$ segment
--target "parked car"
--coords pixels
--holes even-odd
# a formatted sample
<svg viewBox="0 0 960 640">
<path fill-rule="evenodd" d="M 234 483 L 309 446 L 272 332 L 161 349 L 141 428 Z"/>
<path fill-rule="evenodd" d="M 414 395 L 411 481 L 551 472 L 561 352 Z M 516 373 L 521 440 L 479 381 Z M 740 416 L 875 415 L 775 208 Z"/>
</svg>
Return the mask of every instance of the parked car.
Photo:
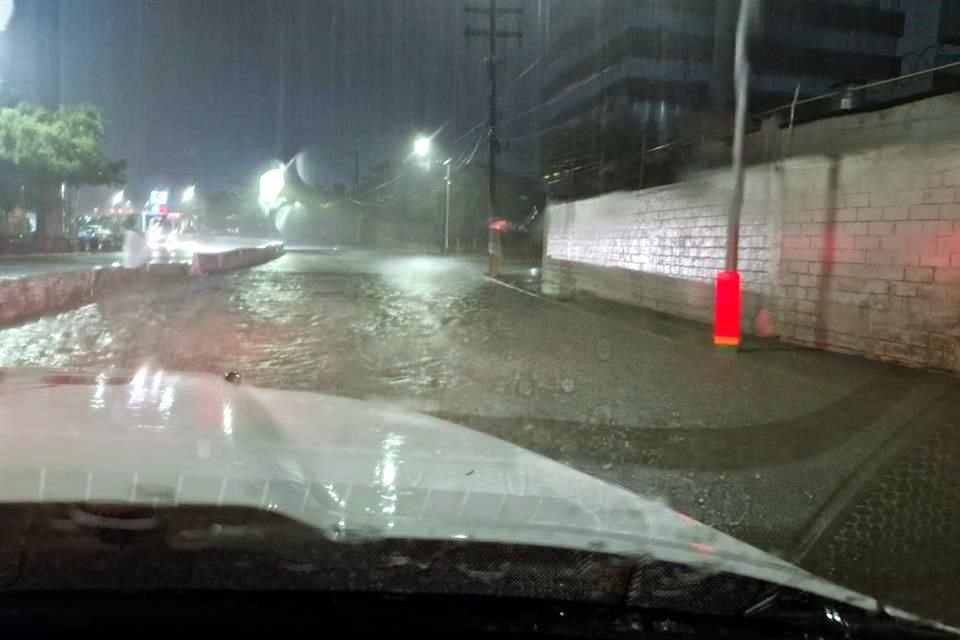
<svg viewBox="0 0 960 640">
<path fill-rule="evenodd" d="M 119 249 L 120 237 L 105 226 L 93 224 L 81 226 L 77 234 L 77 238 L 80 248 L 85 251 L 112 250 Z"/>
</svg>

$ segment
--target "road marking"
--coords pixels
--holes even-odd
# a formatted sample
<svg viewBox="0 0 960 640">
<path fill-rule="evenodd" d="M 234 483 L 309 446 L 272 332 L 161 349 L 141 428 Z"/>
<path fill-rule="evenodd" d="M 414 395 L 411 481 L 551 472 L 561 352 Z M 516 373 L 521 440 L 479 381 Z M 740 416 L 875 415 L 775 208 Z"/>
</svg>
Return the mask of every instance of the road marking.
<svg viewBox="0 0 960 640">
<path fill-rule="evenodd" d="M 489 281 L 504 287 L 524 294 L 547 303 L 559 306 L 572 311 L 593 317 L 599 316 L 606 317 L 601 314 L 596 313 L 535 293 L 510 284 L 489 276 L 484 276 L 485 279 Z M 643 328 L 630 325 L 631 329 L 648 336 L 664 342 L 675 343 L 674 339 L 651 331 Z"/>
<path fill-rule="evenodd" d="M 535 293 L 510 284 L 489 276 L 484 276 L 485 279 L 489 281 L 500 285 L 507 288 L 524 294 L 547 302 L 556 303 L 555 301 Z"/>
</svg>

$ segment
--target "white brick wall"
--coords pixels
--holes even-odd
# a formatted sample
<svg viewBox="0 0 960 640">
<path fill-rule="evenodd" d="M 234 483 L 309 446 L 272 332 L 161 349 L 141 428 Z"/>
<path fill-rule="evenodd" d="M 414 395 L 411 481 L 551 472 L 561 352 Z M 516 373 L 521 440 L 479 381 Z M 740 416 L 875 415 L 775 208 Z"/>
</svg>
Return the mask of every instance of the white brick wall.
<svg viewBox="0 0 960 640">
<path fill-rule="evenodd" d="M 812 155 L 754 167 L 747 172 L 739 264 L 744 284 L 744 326 L 748 331 L 759 308 L 771 310 L 779 334 L 787 340 L 921 365 L 958 369 L 960 325 L 960 134 L 960 96 L 945 96 L 877 113 L 839 118 L 810 125 L 812 138 L 834 142 L 830 155 Z M 699 174 L 686 182 L 638 192 L 613 193 L 577 202 L 549 205 L 545 250 L 544 290 L 552 294 L 581 290 L 687 317 L 710 321 L 714 276 L 723 266 L 726 212 L 731 186 L 729 171 Z M 860 127 L 878 128 L 877 121 L 886 126 L 890 144 L 877 148 L 857 148 Z M 922 115 L 924 135 L 914 135 L 918 125 L 903 114 Z M 793 133 L 797 139 L 805 137 L 804 127 Z"/>
</svg>

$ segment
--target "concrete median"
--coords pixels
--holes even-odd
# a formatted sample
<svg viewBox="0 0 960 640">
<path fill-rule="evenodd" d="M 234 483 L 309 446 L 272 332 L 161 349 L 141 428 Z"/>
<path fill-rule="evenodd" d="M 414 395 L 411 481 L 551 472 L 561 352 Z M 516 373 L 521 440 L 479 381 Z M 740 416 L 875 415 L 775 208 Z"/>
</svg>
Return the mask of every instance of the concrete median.
<svg viewBox="0 0 960 640">
<path fill-rule="evenodd" d="M 142 291 L 159 285 L 185 281 L 189 278 L 188 265 L 147 265 L 134 269 L 111 267 L 48 274 L 0 281 L 0 325 L 14 324 L 36 317 L 62 312 L 85 305 L 107 296 Z"/>
<path fill-rule="evenodd" d="M 187 282 L 191 276 L 220 273 L 255 266 L 277 258 L 283 254 L 283 245 L 277 244 L 253 248 L 240 248 L 218 253 L 199 253 L 194 255 L 193 264 L 182 263 L 150 264 L 135 268 L 107 267 L 38 275 L 0 281 L 0 326 L 15 324 L 38 317 L 67 311 L 109 296 L 144 292 L 163 286 Z"/>
<path fill-rule="evenodd" d="M 219 273 L 254 266 L 268 262 L 283 255 L 284 249 L 282 244 L 277 243 L 259 247 L 239 248 L 227 251 L 212 253 L 194 253 L 191 274 L 198 275 Z"/>
</svg>

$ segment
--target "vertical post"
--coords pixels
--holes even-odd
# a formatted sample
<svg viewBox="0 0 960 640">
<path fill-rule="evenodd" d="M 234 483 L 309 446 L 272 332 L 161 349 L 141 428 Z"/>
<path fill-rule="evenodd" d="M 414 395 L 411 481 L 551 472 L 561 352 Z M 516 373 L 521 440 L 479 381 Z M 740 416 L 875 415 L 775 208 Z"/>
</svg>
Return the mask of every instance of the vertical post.
<svg viewBox="0 0 960 640">
<path fill-rule="evenodd" d="M 359 149 L 354 149 L 353 153 L 354 157 L 354 189 L 356 192 L 359 188 L 360 181 L 359 160 Z"/>
<path fill-rule="evenodd" d="M 750 71 L 747 53 L 747 39 L 754 6 L 754 0 L 742 0 L 738 17 L 735 46 L 734 74 L 736 97 L 735 125 L 732 154 L 734 185 L 727 218 L 725 268 L 717 275 L 715 304 L 714 343 L 719 346 L 736 347 L 740 345 L 740 308 L 741 304 L 740 275 L 738 271 L 739 228 L 743 197 L 744 183 L 743 150 L 747 107 L 749 75 Z"/>
<path fill-rule="evenodd" d="M 497 14 L 501 14 L 518 16 L 523 15 L 523 8 L 505 8 L 497 9 L 497 0 L 489 0 L 489 8 L 465 7 L 466 13 L 488 15 L 488 29 L 478 29 L 468 28 L 464 30 L 465 37 L 487 36 L 489 52 L 487 65 L 490 84 L 488 124 L 489 163 L 488 168 L 488 215 L 487 226 L 489 263 L 489 274 L 495 278 L 499 273 L 502 256 L 501 232 L 494 227 L 494 222 L 498 220 L 496 208 L 496 168 L 499 145 L 497 134 L 497 38 L 522 38 L 523 33 L 521 29 L 497 31 Z"/>
<path fill-rule="evenodd" d="M 489 49 L 488 68 L 490 87 L 488 111 L 488 146 L 489 154 L 488 177 L 488 233 L 489 275 L 496 278 L 499 272 L 500 254 L 502 249 L 497 232 L 491 226 L 497 216 L 496 209 L 496 158 L 498 147 L 496 128 L 497 124 L 497 80 L 496 57 L 496 19 L 497 13 L 496 0 L 490 0 L 488 34 L 488 45 Z"/>
<path fill-rule="evenodd" d="M 68 210 L 67 203 L 67 186 L 66 182 L 62 182 L 60 186 L 61 212 L 61 232 L 69 238 Z"/>
<path fill-rule="evenodd" d="M 642 137 L 641 142 L 640 165 L 639 189 L 644 189 L 645 177 L 646 150 L 647 146 L 647 140 L 646 129 L 645 127 Z"/>
<path fill-rule="evenodd" d="M 445 167 L 445 201 L 444 222 L 443 255 L 449 255 L 449 233 L 450 219 L 451 197 L 451 172 L 452 158 L 448 158 L 444 163 Z"/>
</svg>

